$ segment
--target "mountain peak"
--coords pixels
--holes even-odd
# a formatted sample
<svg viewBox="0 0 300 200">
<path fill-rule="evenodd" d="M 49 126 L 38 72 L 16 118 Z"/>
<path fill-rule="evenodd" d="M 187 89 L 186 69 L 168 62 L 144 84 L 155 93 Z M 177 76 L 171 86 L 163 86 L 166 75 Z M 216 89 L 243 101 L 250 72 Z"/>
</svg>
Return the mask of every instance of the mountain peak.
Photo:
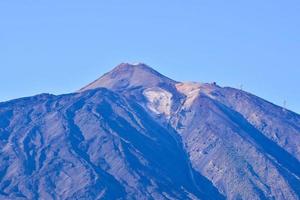
<svg viewBox="0 0 300 200">
<path fill-rule="evenodd" d="M 149 73 L 149 75 L 151 75 L 164 76 L 162 75 L 153 69 L 149 66 L 144 63 L 122 63 L 118 65 L 108 73 L 114 73 L 119 75 L 123 75 L 117 73 L 134 73 L 132 72 L 138 71 L 140 73 Z"/>
<path fill-rule="evenodd" d="M 123 62 L 125 63 L 121 63 L 114 68 L 114 69 L 121 68 L 152 68 L 150 67 L 144 63 L 140 62 L 133 63 L 129 63 Z"/>
<path fill-rule="evenodd" d="M 117 90 L 121 90 L 125 88 L 129 88 L 142 87 L 147 88 L 154 87 L 160 85 L 167 85 L 174 84 L 177 82 L 170 79 L 156 71 L 147 65 L 143 63 L 136 63 L 132 64 L 128 63 L 121 63 L 112 70 L 93 82 L 82 88 L 80 91 L 84 91 L 97 88 L 104 87 L 110 89 Z"/>
</svg>

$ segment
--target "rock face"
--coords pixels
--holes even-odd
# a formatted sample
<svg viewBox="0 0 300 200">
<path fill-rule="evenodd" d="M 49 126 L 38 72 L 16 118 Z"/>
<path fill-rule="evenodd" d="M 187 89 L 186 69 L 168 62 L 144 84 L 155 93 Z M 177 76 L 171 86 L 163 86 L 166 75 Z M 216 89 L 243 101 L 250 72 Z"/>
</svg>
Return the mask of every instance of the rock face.
<svg viewBox="0 0 300 200">
<path fill-rule="evenodd" d="M 160 74 L 144 64 L 133 65 L 124 63 L 87 86 L 75 93 L 57 96 L 46 94 L 0 103 L 0 199 L 213 199 L 292 199 L 300 199 L 300 115 L 272 104 L 251 94 L 231 88 L 222 88 L 215 84 L 181 83 L 172 80 Z"/>
</svg>

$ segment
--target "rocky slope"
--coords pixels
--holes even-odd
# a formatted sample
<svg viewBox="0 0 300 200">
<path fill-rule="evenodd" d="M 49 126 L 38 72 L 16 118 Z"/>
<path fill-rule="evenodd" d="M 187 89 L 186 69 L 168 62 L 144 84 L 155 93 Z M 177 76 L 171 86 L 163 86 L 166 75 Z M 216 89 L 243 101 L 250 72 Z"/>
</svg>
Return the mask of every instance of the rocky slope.
<svg viewBox="0 0 300 200">
<path fill-rule="evenodd" d="M 128 64 L 124 63 L 75 93 L 57 96 L 46 94 L 0 103 L 0 199 L 250 199 L 300 199 L 300 115 L 272 104 L 249 93 L 231 88 L 223 88 L 215 84 L 185 83 L 174 81 L 160 74 L 144 64 Z"/>
</svg>

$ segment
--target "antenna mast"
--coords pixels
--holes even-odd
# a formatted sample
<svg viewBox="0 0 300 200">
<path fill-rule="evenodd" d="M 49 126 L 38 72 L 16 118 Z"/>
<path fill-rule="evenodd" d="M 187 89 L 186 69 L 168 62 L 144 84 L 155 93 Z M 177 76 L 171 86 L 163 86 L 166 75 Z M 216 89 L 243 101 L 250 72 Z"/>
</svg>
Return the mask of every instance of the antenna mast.
<svg viewBox="0 0 300 200">
<path fill-rule="evenodd" d="M 244 91 L 243 90 L 243 84 L 240 84 L 240 90 Z"/>
<path fill-rule="evenodd" d="M 287 101 L 285 99 L 283 102 L 283 109 L 285 112 L 287 105 Z"/>
</svg>

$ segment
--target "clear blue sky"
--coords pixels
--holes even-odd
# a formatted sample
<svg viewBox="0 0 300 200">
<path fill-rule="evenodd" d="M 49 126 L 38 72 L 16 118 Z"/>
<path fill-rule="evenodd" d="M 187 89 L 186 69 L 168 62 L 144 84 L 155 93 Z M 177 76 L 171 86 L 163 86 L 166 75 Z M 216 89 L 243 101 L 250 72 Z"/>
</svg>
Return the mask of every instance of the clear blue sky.
<svg viewBox="0 0 300 200">
<path fill-rule="evenodd" d="M 289 109 L 300 113 L 300 0 L 256 0 L 246 1 L 218 0 L 153 0 L 149 1 L 137 0 L 6 0 L 0 0 L 0 101 L 47 92 L 57 94 L 72 92 L 92 81 L 121 62 L 144 62 L 164 74 L 174 79 L 182 81 L 189 80 L 205 82 L 215 81 L 222 86 L 239 87 L 242 83 L 246 90 L 277 104 L 281 105 L 286 98 Z"/>
</svg>

